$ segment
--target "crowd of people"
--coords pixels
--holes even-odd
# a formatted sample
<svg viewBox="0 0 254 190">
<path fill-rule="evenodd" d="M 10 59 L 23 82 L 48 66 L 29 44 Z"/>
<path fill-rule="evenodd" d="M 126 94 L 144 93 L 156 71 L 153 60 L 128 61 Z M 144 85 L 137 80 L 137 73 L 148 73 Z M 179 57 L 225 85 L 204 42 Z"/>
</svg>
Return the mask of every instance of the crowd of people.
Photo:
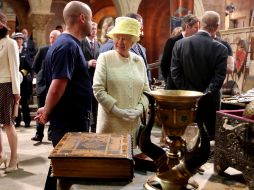
<svg viewBox="0 0 254 190">
<path fill-rule="evenodd" d="M 51 30 L 49 37 L 50 44 L 37 50 L 27 37 L 27 30 L 13 34 L 12 39 L 8 36 L 7 18 L 4 14 L 0 12 L 0 60 L 0 152 L 0 164 L 7 164 L 7 158 L 4 152 L 2 142 L 2 128 L 5 128 L 11 151 L 11 157 L 6 172 L 17 170 L 18 164 L 16 127 L 20 125 L 22 112 L 25 127 L 29 127 L 31 120 L 28 106 L 32 88 L 31 79 L 35 73 L 37 78 L 36 89 L 38 101 L 38 109 L 35 119 L 37 123 L 35 136 L 31 140 L 41 142 L 44 136 L 44 125 L 49 121 L 48 137 L 54 148 L 66 132 L 85 132 L 131 134 L 135 138 L 136 131 L 141 121 L 140 119 L 144 111 L 148 109 L 148 100 L 143 92 L 150 91 L 151 75 L 147 64 L 145 48 L 138 42 L 142 34 L 143 20 L 139 14 L 132 13 L 116 18 L 114 26 L 107 30 L 108 41 L 103 44 L 97 39 L 97 23 L 92 22 L 92 10 L 87 4 L 77 1 L 69 1 L 62 12 L 65 24 L 63 31 Z M 220 15 L 213 11 L 206 11 L 200 21 L 195 15 L 189 14 L 183 18 L 181 27 L 177 28 L 177 32 L 168 39 L 165 46 L 161 63 L 161 70 L 166 83 L 166 89 L 196 90 L 206 94 L 200 99 L 196 122 L 204 123 L 211 140 L 214 140 L 215 124 L 215 112 L 219 109 L 220 97 L 220 90 L 226 75 L 227 69 L 228 49 L 214 37 L 220 23 Z M 45 189 L 56 189 L 56 178 L 50 177 L 52 168 L 49 168 Z M 15 119 L 13 115 L 18 103 L 21 107 Z"/>
</svg>

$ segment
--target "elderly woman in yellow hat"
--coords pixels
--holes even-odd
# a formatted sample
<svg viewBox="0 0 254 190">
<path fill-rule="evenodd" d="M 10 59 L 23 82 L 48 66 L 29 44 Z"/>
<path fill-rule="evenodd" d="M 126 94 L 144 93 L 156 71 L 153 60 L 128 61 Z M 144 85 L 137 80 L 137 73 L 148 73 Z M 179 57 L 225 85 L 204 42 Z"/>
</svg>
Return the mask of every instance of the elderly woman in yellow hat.
<svg viewBox="0 0 254 190">
<path fill-rule="evenodd" d="M 132 18 L 126 17 L 118 17 L 114 28 L 106 35 L 113 39 L 115 49 L 101 54 L 98 58 L 94 76 L 93 89 L 94 94 L 99 104 L 97 122 L 97 133 L 108 133 L 129 134 L 134 135 L 138 126 L 140 125 L 140 117 L 145 109 L 148 107 L 148 101 L 143 92 L 146 91 L 150 91 L 146 72 L 146 68 L 142 58 L 139 56 L 129 51 L 133 44 L 139 40 L 140 30 L 140 25 L 138 21 Z"/>
</svg>

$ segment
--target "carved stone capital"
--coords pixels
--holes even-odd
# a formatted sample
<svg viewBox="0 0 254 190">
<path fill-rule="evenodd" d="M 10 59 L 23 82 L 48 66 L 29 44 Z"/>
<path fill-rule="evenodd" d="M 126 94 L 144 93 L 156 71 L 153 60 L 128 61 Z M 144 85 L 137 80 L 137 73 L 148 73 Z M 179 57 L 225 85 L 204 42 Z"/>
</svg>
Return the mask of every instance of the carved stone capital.
<svg viewBox="0 0 254 190">
<path fill-rule="evenodd" d="M 33 29 L 33 37 L 37 45 L 37 46 L 41 46 L 46 44 L 46 40 L 45 36 L 47 36 L 46 33 L 48 31 L 46 31 L 48 23 L 50 22 L 54 15 L 53 13 L 45 14 L 34 14 L 34 13 L 30 15 L 29 18 L 31 21 Z"/>
<path fill-rule="evenodd" d="M 137 13 L 139 5 L 140 5 L 141 1 L 142 0 L 127 0 L 129 1 L 123 0 L 113 0 L 114 3 L 116 7 L 118 15 L 125 15 L 130 12 L 132 12 Z"/>
<path fill-rule="evenodd" d="M 50 22 L 54 15 L 54 13 L 44 14 L 34 14 L 34 13 L 30 15 L 29 18 L 30 19 L 32 23 L 33 29 L 40 30 L 45 30 L 46 27 L 49 22 Z"/>
</svg>

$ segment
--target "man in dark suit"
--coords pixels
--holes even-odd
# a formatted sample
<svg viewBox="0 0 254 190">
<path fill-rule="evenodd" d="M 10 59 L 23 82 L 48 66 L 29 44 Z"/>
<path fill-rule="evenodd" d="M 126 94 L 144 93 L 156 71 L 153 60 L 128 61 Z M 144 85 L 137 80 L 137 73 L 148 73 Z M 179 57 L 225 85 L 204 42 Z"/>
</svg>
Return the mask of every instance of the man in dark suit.
<svg viewBox="0 0 254 190">
<path fill-rule="evenodd" d="M 213 11 L 206 11 L 201 20 L 201 29 L 194 35 L 176 42 L 172 52 L 171 69 L 171 76 L 177 89 L 186 90 L 191 90 L 203 92 L 205 95 L 199 100 L 197 114 L 196 122 L 200 124 L 204 123 L 210 137 L 210 140 L 214 140 L 215 130 L 216 110 L 220 101 L 220 91 L 226 75 L 226 69 L 228 53 L 225 46 L 212 38 L 210 33 L 211 33 L 217 30 L 220 22 L 220 17 L 218 13 Z"/>
<path fill-rule="evenodd" d="M 219 31 L 216 32 L 212 33 L 211 32 L 211 36 L 216 40 L 223 44 L 223 45 L 227 47 L 228 52 L 227 67 L 227 74 L 231 74 L 233 73 L 235 68 L 233 55 L 233 51 L 229 43 L 221 38 L 220 35 Z M 228 78 L 228 75 L 227 76 Z"/>
<path fill-rule="evenodd" d="M 172 53 L 173 48 L 176 42 L 177 41 L 185 37 L 191 36 L 192 35 L 198 31 L 199 27 L 199 22 L 198 18 L 195 15 L 189 14 L 183 18 L 181 26 L 183 31 L 182 32 L 180 35 L 175 36 L 168 39 L 165 45 L 163 55 L 161 61 L 160 68 L 161 66 L 161 72 L 166 84 L 166 89 L 176 89 L 171 77 L 170 70 L 171 61 Z"/>
<path fill-rule="evenodd" d="M 45 103 L 46 94 L 47 94 L 46 90 L 45 77 L 43 73 L 43 68 L 44 60 L 46 56 L 47 52 L 49 48 L 54 42 L 61 33 L 59 30 L 52 30 L 50 33 L 49 37 L 50 45 L 42 47 L 39 49 L 35 57 L 32 68 L 37 75 L 36 76 L 36 88 L 37 100 L 38 108 L 43 107 Z M 44 136 L 44 124 L 37 123 L 36 128 L 36 132 L 35 136 L 30 139 L 34 141 L 39 141 L 41 142 Z M 51 140 L 51 130 L 49 126 L 48 131 L 48 140 Z"/>
<path fill-rule="evenodd" d="M 145 65 L 147 69 L 147 75 L 150 86 L 152 84 L 152 80 L 151 71 L 149 70 L 149 66 L 147 62 L 146 54 L 146 50 L 145 47 L 143 47 L 140 43 L 136 43 L 131 47 L 130 51 L 134 52 L 135 54 L 139 55 L 143 58 Z M 133 18 L 139 21 L 139 22 L 141 26 L 141 33 L 140 37 L 142 38 L 144 36 L 143 29 L 143 19 L 141 15 L 136 13 L 129 13 L 125 15 L 128 17 Z"/>
<path fill-rule="evenodd" d="M 143 58 L 145 65 L 147 69 L 147 75 L 150 86 L 152 83 L 152 78 L 151 73 L 149 69 L 149 67 L 147 61 L 146 54 L 146 50 L 140 43 L 136 43 L 131 47 L 130 51 L 135 53 L 135 54 L 139 55 Z"/>
<path fill-rule="evenodd" d="M 35 42 L 34 43 L 32 35 L 29 36 L 28 31 L 25 27 L 24 29 L 23 27 L 22 32 L 24 35 L 25 36 L 24 41 L 24 47 L 27 48 L 30 54 L 30 56 L 33 62 L 35 56 L 37 52 L 37 50 Z"/>
<path fill-rule="evenodd" d="M 90 78 L 93 84 L 93 78 L 96 66 L 96 61 L 99 55 L 99 50 L 101 45 L 97 40 L 97 23 L 93 22 L 92 21 L 92 25 L 90 35 L 85 38 L 85 39 L 81 41 L 81 48 L 84 54 L 86 61 L 88 61 L 88 65 L 89 69 L 88 68 Z M 98 103 L 94 96 L 93 95 L 92 104 L 92 112 L 91 127 L 90 131 L 92 132 L 96 132 L 97 115 L 98 109 Z"/>
</svg>

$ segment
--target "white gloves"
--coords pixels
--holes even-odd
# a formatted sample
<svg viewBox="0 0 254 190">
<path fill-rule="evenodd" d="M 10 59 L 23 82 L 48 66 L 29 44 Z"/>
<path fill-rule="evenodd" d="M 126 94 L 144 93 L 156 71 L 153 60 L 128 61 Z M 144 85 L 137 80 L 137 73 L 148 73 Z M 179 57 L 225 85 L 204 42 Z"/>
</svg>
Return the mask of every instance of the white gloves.
<svg viewBox="0 0 254 190">
<path fill-rule="evenodd" d="M 20 85 L 23 81 L 23 76 L 21 72 L 19 72 Z"/>
<path fill-rule="evenodd" d="M 134 109 L 128 109 L 127 112 L 128 110 L 128 115 L 131 120 L 135 120 L 137 118 L 142 114 L 142 110 Z"/>
<path fill-rule="evenodd" d="M 123 109 L 118 108 L 116 105 L 114 105 L 111 111 L 112 113 L 118 117 L 128 121 L 129 120 L 130 120 L 128 117 L 127 111 Z"/>
<path fill-rule="evenodd" d="M 127 121 L 132 121 L 139 117 L 142 113 L 142 111 L 134 109 L 121 109 L 119 108 L 115 105 L 114 105 L 111 111 L 112 113 L 118 117 L 123 119 Z"/>
</svg>

